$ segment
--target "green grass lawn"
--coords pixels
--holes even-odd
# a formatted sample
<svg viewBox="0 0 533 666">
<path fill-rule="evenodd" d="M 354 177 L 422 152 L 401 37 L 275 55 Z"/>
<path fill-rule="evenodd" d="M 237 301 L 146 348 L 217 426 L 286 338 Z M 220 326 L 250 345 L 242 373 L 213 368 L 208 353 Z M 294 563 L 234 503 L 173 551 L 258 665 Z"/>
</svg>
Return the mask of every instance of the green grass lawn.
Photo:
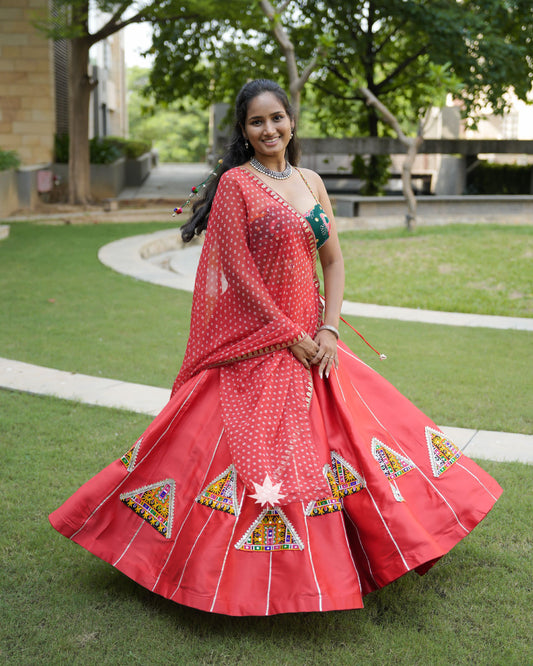
<svg viewBox="0 0 533 666">
<path fill-rule="evenodd" d="M 533 316 L 533 226 L 461 225 L 421 227 L 411 233 L 403 229 L 347 232 L 341 234 L 341 242 L 347 268 L 346 293 L 347 300 L 436 310 L 522 317 Z"/>
<path fill-rule="evenodd" d="M 533 663 L 531 627 L 531 529 L 533 468 L 527 465 L 480 462 L 504 487 L 504 494 L 486 520 L 423 578 L 411 574 L 365 599 L 366 610 L 239 619 L 202 613 L 157 597 L 52 530 L 46 516 L 86 480 L 127 450 L 151 421 L 148 416 L 0 390 L 0 436 L 3 528 L 0 532 L 0 592 L 2 615 L 0 626 L 0 663 L 25 665 L 214 664 L 307 664 L 439 666 L 470 664 L 517 666 Z M 0 243 L 1 355 L 46 366 L 162 386 L 171 386 L 186 345 L 191 295 L 136 281 L 101 266 L 96 257 L 99 246 L 118 238 L 167 227 L 159 224 L 49 226 L 23 223 L 12 225 L 10 238 Z M 348 328 L 341 329 L 344 340 L 440 424 L 531 433 L 531 386 L 526 364 L 530 357 L 530 333 L 453 327 L 353 318 L 349 319 L 390 359 L 381 363 Z M 485 253 L 478 253 L 479 239 L 469 227 L 419 231 L 408 241 L 402 231 L 343 234 L 349 280 L 347 298 L 397 305 L 397 293 L 409 291 L 412 301 L 403 305 L 447 309 L 448 283 L 437 280 L 423 299 L 427 273 L 413 270 L 420 245 L 453 254 L 452 247 L 470 246 L 462 261 L 474 264 L 467 271 L 482 271 L 483 257 L 515 241 L 524 228 L 490 228 L 484 242 Z M 497 278 L 502 293 L 519 292 L 524 297 L 499 299 L 498 314 L 526 315 L 527 273 L 504 260 Z M 380 259 L 390 266 L 375 295 L 376 275 L 371 263 Z M 452 288 L 469 303 L 467 277 L 460 277 Z M 527 258 L 527 229 L 521 237 L 522 259 Z M 411 260 L 396 262 L 397 253 L 411 254 Z M 360 269 L 368 257 L 368 270 Z"/>
<path fill-rule="evenodd" d="M 65 225 L 53 226 L 21 223 L 12 225 L 10 237 L 0 243 L 0 289 L 2 304 L 0 335 L 0 356 L 65 370 L 166 387 L 170 387 L 181 362 L 188 334 L 191 294 L 145 283 L 116 273 L 97 262 L 97 249 L 112 240 L 172 226 L 168 224 Z M 532 433 L 530 375 L 524 371 L 525 360 L 531 356 L 529 332 L 440 326 L 364 318 L 350 320 L 371 342 L 389 356 L 383 363 L 347 327 L 341 326 L 342 339 L 438 423 L 464 427 Z M 426 285 L 426 276 L 413 269 L 420 244 L 430 242 L 446 254 L 453 254 L 452 247 L 472 247 L 471 271 L 483 270 L 483 256 L 477 252 L 478 238 L 474 233 L 488 234 L 484 243 L 493 255 L 519 236 L 524 256 L 529 228 L 465 226 L 457 225 L 446 230 L 427 228 L 406 239 L 403 230 L 380 232 L 351 232 L 342 235 L 347 267 L 348 297 L 363 300 L 354 288 L 367 290 L 372 300 L 396 305 L 395 289 L 403 281 L 405 290 L 417 294 Z M 371 290 L 376 275 L 371 270 L 366 277 L 360 267 L 366 259 L 354 260 L 350 255 L 365 246 L 364 256 L 381 258 L 392 266 L 380 288 Z M 502 262 L 500 281 L 526 294 L 531 287 L 524 263 L 517 272 L 514 262 Z M 429 307 L 436 308 L 450 290 L 446 283 L 436 282 Z M 414 252 L 412 262 L 397 263 L 387 258 L 400 252 Z M 502 301 L 499 314 L 513 314 Z M 452 289 L 459 294 L 463 293 L 461 281 Z M 409 305 L 427 305 L 415 300 Z M 521 275 L 521 284 L 513 282 Z M 354 279 L 354 271 L 362 275 Z"/>
<path fill-rule="evenodd" d="M 0 534 L 0 594 L 3 615 L 0 624 L 0 663 L 21 666 L 69 664 L 74 665 L 170 664 L 307 665 L 353 664 L 443 666 L 468 664 L 524 666 L 533 662 L 531 634 L 531 582 L 533 578 L 530 520 L 533 509 L 533 495 L 525 491 L 533 485 L 533 466 L 480 462 L 505 487 L 503 496 L 485 520 L 423 578 L 410 574 L 384 589 L 365 598 L 365 610 L 278 616 L 267 618 L 234 618 L 204 613 L 178 605 L 153 594 L 55 532 L 49 525 L 46 516 L 82 483 L 108 463 L 120 456 L 146 427 L 150 418 L 128 412 L 87 406 L 56 399 L 1 391 L 2 407 L 2 530 Z"/>
</svg>

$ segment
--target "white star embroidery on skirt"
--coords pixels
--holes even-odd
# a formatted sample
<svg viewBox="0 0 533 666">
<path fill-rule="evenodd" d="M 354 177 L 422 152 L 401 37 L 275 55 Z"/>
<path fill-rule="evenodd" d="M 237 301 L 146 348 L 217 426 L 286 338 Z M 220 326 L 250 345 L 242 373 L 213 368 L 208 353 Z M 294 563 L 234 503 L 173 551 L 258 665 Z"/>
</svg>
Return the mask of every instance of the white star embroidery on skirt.
<svg viewBox="0 0 533 666">
<path fill-rule="evenodd" d="M 279 492 L 282 483 L 273 484 L 268 474 L 266 474 L 265 479 L 262 485 L 255 482 L 253 482 L 255 487 L 256 493 L 248 496 L 253 498 L 262 506 L 265 504 L 269 504 L 273 506 L 279 503 L 279 500 L 286 496 Z"/>
</svg>

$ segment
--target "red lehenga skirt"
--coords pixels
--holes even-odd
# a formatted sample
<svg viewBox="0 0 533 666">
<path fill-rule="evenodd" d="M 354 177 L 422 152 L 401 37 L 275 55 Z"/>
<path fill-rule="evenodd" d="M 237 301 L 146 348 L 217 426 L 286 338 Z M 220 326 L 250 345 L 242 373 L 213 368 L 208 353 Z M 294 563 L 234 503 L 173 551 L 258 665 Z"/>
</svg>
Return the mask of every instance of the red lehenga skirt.
<svg viewBox="0 0 533 666">
<path fill-rule="evenodd" d="M 225 435 L 219 403 L 219 369 L 209 369 L 198 374 L 180 388 L 138 441 L 121 457 L 90 480 L 49 517 L 54 528 L 150 590 L 179 603 L 207 611 L 239 616 L 361 608 L 363 594 L 384 586 L 412 569 L 424 573 L 483 519 L 501 493 L 501 488 L 486 472 L 460 452 L 432 421 L 346 347 L 339 343 L 340 368 L 323 381 L 314 372 L 314 391 L 310 407 L 313 435 L 318 444 L 331 493 L 327 497 L 275 507 L 258 505 L 235 472 Z"/>
</svg>

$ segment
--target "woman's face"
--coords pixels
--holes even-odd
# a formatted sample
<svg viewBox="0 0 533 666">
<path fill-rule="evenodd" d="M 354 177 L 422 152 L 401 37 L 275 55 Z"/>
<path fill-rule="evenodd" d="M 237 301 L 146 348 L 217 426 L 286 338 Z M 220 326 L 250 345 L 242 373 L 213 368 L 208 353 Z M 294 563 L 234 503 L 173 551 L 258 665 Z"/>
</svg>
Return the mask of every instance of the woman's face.
<svg viewBox="0 0 533 666">
<path fill-rule="evenodd" d="M 293 124 L 283 104 L 273 92 L 265 92 L 256 96 L 249 102 L 243 134 L 254 149 L 256 157 L 261 161 L 261 157 L 265 158 L 283 157 L 287 146 L 290 140 Z"/>
</svg>

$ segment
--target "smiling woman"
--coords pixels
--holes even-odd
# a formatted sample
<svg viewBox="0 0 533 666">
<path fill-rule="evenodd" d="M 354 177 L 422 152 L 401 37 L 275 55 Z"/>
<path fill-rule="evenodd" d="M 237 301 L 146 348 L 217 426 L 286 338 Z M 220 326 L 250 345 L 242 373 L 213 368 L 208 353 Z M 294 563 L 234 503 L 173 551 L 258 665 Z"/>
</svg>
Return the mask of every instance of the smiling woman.
<svg viewBox="0 0 533 666">
<path fill-rule="evenodd" d="M 361 608 L 363 595 L 384 586 L 410 570 L 423 573 L 473 529 L 491 508 L 502 490 L 492 478 L 464 455 L 430 419 L 339 341 L 338 324 L 344 285 L 344 266 L 331 205 L 319 175 L 298 167 L 294 115 L 284 91 L 271 80 L 247 82 L 237 97 L 234 134 L 220 167 L 196 202 L 191 220 L 181 230 L 186 241 L 207 228 L 196 278 L 187 350 L 168 404 L 125 454 L 89 481 L 49 517 L 54 527 L 149 589 L 171 600 L 208 611 L 233 615 L 254 615 Z M 322 266 L 325 300 L 320 299 L 317 259 Z"/>
<path fill-rule="evenodd" d="M 290 177 L 292 170 L 285 157 L 286 148 L 293 137 L 294 122 L 288 114 L 279 99 L 271 92 L 264 92 L 251 100 L 243 129 L 243 134 L 246 144 L 250 143 L 254 153 L 253 166 L 261 165 L 267 171 L 262 171 L 268 175 L 286 170 L 287 174 L 284 178 Z"/>
</svg>

